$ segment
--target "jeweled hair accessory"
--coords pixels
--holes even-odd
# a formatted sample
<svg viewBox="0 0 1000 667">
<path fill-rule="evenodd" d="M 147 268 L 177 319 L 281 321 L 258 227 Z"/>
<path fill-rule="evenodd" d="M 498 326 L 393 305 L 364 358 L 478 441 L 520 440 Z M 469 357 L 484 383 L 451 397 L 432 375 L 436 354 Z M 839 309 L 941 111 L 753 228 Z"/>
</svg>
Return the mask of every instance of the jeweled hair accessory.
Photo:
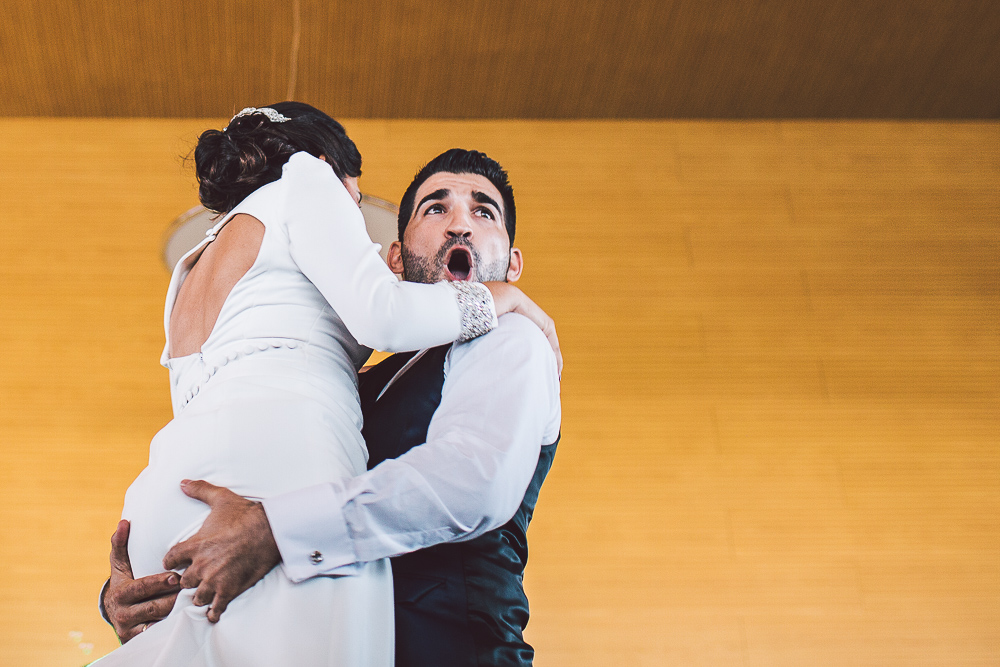
<svg viewBox="0 0 1000 667">
<path fill-rule="evenodd" d="M 272 108 L 266 107 L 262 108 L 246 107 L 231 118 L 229 124 L 241 117 L 257 114 L 265 115 L 271 122 L 280 123 L 291 120 L 290 118 L 283 115 Z M 228 130 L 228 125 L 222 131 Z"/>
</svg>

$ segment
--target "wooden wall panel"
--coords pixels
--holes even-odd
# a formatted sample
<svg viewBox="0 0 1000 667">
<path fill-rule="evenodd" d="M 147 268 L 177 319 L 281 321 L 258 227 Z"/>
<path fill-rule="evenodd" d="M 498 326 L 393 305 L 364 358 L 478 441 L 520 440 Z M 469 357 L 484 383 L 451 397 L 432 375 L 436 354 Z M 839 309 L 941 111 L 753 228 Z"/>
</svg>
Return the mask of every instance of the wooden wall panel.
<svg viewBox="0 0 1000 667">
<path fill-rule="evenodd" d="M 561 0 L 495 2 L 379 0 L 363 3 L 311 0 L 151 0 L 139 3 L 96 0 L 9 0 L 0 9 L 0 116 L 190 117 L 231 115 L 235 109 L 296 97 L 343 117 L 414 118 L 991 118 L 1000 117 L 1000 5 L 990 0 L 879 0 L 863 3 L 846 0 L 637 0 L 626 4 L 604 0 L 578 3 Z"/>
<path fill-rule="evenodd" d="M 563 440 L 530 532 L 532 551 L 526 579 L 533 615 L 528 631 L 540 667 L 604 665 L 995 665 L 1000 659 L 1000 396 L 1000 156 L 997 123 L 628 122 L 348 121 L 367 162 L 361 186 L 373 194 L 394 200 L 422 161 L 453 145 L 483 148 L 508 166 L 517 194 L 526 270 L 521 285 L 556 317 L 565 354 Z M 179 158 L 210 121 L 0 120 L 0 379 L 0 653 L 9 664 L 73 665 L 113 648 L 115 640 L 94 609 L 124 488 L 145 463 L 148 440 L 169 415 L 165 372 L 157 365 L 167 273 L 158 261 L 162 230 L 194 201 L 192 179 Z"/>
</svg>

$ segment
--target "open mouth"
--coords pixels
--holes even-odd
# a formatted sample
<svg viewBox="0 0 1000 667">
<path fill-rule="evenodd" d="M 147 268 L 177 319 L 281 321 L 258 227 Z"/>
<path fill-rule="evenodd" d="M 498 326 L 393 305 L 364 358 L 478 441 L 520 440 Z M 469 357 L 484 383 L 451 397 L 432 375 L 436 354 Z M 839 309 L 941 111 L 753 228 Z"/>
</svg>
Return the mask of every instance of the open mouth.
<svg viewBox="0 0 1000 667">
<path fill-rule="evenodd" d="M 446 264 L 446 271 L 449 280 L 456 281 L 463 281 L 470 280 L 472 271 L 472 256 L 468 249 L 460 246 L 456 246 L 449 251 Z"/>
</svg>

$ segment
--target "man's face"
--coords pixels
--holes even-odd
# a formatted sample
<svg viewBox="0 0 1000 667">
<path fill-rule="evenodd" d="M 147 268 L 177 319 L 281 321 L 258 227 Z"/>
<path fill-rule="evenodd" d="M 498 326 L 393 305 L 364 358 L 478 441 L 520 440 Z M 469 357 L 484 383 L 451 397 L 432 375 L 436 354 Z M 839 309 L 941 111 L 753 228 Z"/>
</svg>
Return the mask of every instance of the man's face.
<svg viewBox="0 0 1000 667">
<path fill-rule="evenodd" d="M 505 222 L 502 198 L 495 186 L 481 175 L 440 172 L 428 178 L 416 192 L 414 211 L 405 231 L 402 243 L 396 241 L 390 248 L 388 259 L 390 268 L 411 282 L 434 283 L 442 280 L 515 281 L 520 276 L 522 264 L 520 250 L 511 248 Z"/>
</svg>

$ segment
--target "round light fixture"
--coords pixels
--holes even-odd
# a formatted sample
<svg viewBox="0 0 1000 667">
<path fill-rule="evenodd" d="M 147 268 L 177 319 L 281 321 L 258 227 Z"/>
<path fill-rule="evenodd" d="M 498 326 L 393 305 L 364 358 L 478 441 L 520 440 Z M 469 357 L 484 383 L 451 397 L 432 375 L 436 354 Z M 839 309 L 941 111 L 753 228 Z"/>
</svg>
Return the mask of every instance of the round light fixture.
<svg viewBox="0 0 1000 667">
<path fill-rule="evenodd" d="M 199 243 L 218 218 L 218 215 L 199 205 L 179 216 L 173 221 L 166 232 L 163 247 L 163 260 L 170 271 L 184 254 Z M 361 208 L 369 235 L 374 242 L 382 245 L 380 253 L 384 261 L 387 254 L 389 245 L 396 240 L 398 207 L 390 202 L 362 193 Z"/>
</svg>

